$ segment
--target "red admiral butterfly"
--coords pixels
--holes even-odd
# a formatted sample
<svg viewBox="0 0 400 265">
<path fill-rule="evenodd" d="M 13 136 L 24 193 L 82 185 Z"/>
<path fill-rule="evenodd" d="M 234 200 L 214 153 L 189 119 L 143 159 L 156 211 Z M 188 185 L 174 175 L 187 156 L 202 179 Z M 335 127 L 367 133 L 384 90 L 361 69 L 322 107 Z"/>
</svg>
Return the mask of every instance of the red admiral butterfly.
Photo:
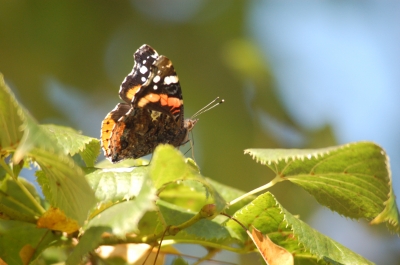
<svg viewBox="0 0 400 265">
<path fill-rule="evenodd" d="M 178 77 L 171 62 L 167 57 L 160 55 L 149 45 L 142 45 L 134 54 L 135 63 L 132 71 L 121 84 L 119 95 L 126 103 L 119 103 L 103 120 L 101 128 L 101 144 L 106 157 L 114 163 L 128 158 L 139 158 L 153 152 L 158 144 L 170 144 L 177 147 L 189 141 L 188 133 L 192 130 L 198 119 L 184 119 L 184 111 L 182 93 Z"/>
</svg>

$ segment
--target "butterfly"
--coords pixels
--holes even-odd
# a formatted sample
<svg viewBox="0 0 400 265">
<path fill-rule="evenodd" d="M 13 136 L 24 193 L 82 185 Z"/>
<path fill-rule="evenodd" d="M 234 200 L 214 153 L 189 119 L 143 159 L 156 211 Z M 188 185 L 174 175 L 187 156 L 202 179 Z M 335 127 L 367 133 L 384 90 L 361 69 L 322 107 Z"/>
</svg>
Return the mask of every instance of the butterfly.
<svg viewBox="0 0 400 265">
<path fill-rule="evenodd" d="M 172 63 L 166 56 L 159 55 L 151 46 L 144 44 L 134 54 L 134 68 L 126 77 L 120 86 L 119 95 L 124 102 L 117 105 L 104 119 L 101 126 L 101 145 L 107 159 L 114 163 L 129 158 L 139 158 L 153 152 L 159 144 L 170 144 L 177 147 L 189 142 L 189 134 L 199 119 L 192 118 L 184 119 L 184 106 L 181 88 L 178 77 Z"/>
</svg>

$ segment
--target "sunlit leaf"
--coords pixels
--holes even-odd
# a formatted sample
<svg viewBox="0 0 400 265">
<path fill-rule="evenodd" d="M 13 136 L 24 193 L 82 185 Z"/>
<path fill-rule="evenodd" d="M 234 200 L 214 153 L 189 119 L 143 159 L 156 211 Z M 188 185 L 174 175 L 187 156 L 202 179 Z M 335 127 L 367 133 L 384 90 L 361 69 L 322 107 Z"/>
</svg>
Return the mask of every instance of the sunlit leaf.
<svg viewBox="0 0 400 265">
<path fill-rule="evenodd" d="M 372 264 L 372 263 L 338 243 L 326 236 L 313 229 L 306 224 L 289 213 L 279 204 L 271 193 L 268 192 L 256 198 L 253 202 L 246 206 L 235 214 L 234 218 L 244 225 L 249 230 L 253 225 L 263 234 L 267 236 L 276 244 L 282 247 L 291 253 L 295 260 L 300 259 L 314 260 L 316 262 L 322 260 L 329 260 L 343 264 Z M 229 220 L 225 225 L 235 231 L 237 238 L 241 240 L 244 245 L 249 240 L 247 235 L 243 228 L 233 220 Z"/>
<path fill-rule="evenodd" d="M 187 164 L 181 153 L 170 145 L 159 145 L 156 149 L 150 166 L 149 175 L 155 184 L 155 187 L 161 191 L 169 184 L 173 183 L 186 185 L 194 190 L 199 190 L 199 186 L 203 187 L 205 196 L 211 195 L 217 207 L 217 212 L 221 211 L 226 207 L 226 203 L 224 200 L 214 188 L 214 187 L 207 182 L 204 177 L 199 174 L 198 169 L 194 168 L 192 163 Z"/>
<path fill-rule="evenodd" d="M 118 203 L 108 208 L 91 219 L 85 227 L 87 229 L 91 227 L 109 227 L 111 232 L 115 235 L 120 236 L 124 236 L 125 234 L 138 231 L 138 224 L 140 220 L 147 211 L 155 209 L 154 201 L 156 200 L 155 190 L 150 180 L 146 179 L 142 184 L 139 194 L 137 195 L 135 199 Z"/>
<path fill-rule="evenodd" d="M 83 235 L 80 239 L 79 243 L 67 260 L 67 265 L 79 264 L 83 256 L 94 249 L 97 248 L 102 240 L 102 236 L 104 232 L 118 236 L 124 237 L 127 233 L 138 232 L 138 224 L 140 220 L 147 211 L 154 209 L 155 194 L 155 190 L 150 180 L 148 179 L 143 182 L 139 193 L 134 200 L 126 201 L 116 204 L 106 209 L 98 214 L 85 225 Z"/>
<path fill-rule="evenodd" d="M 5 148 L 7 153 L 14 152 L 13 159 L 14 164 L 19 163 L 24 157 L 28 157 L 37 163 L 41 168 L 46 177 L 46 185 L 44 194 L 48 196 L 47 198 L 54 207 L 59 208 L 69 217 L 76 219 L 81 225 L 87 217 L 89 211 L 94 205 L 96 201 L 93 193 L 84 177 L 83 171 L 75 163 L 70 156 L 66 155 L 62 147 L 58 145 L 57 141 L 52 133 L 38 125 L 28 112 L 23 109 L 16 101 L 10 90 L 4 83 L 3 79 L 0 77 L 0 105 L 3 111 L 0 114 L 2 118 L 0 122 L 2 129 L 0 133 L 0 138 L 1 148 Z"/>
<path fill-rule="evenodd" d="M 249 149 L 245 151 L 258 161 L 272 169 L 280 179 L 288 180 L 302 187 L 317 199 L 320 203 L 341 214 L 351 218 L 365 218 L 369 220 L 374 219 L 373 223 L 387 222 L 389 229 L 399 232 L 399 215 L 393 192 L 391 174 L 387 156 L 382 148 L 373 143 L 367 142 L 359 142 L 341 146 L 310 150 L 286 149 Z"/>
<path fill-rule="evenodd" d="M 87 217 L 90 209 L 94 206 L 96 201 L 92 190 L 85 179 L 83 170 L 73 162 L 73 160 L 66 156 L 60 155 L 56 157 L 52 154 L 41 149 L 35 149 L 30 152 L 30 156 L 36 159 L 42 170 L 35 173 L 39 176 L 42 174 L 42 177 L 38 177 L 38 182 L 42 187 L 44 194 L 53 207 L 61 209 L 67 216 L 76 220 L 81 226 Z"/>
<path fill-rule="evenodd" d="M 63 149 L 65 153 L 71 155 L 79 154 L 89 168 L 93 166 L 99 154 L 100 150 L 100 144 L 98 139 L 82 135 L 82 134 L 71 128 L 62 126 L 52 125 L 41 125 L 41 127 L 51 133 L 56 140 L 59 146 Z"/>
<path fill-rule="evenodd" d="M 19 143 L 22 138 L 23 134 L 21 127 L 23 120 L 21 116 L 23 115 L 23 110 L 19 107 L 17 102 L 14 96 L 10 90 L 6 85 L 3 78 L 3 75 L 0 74 L 0 134 L 0 154 L 5 154 L 15 150 L 18 146 Z"/>
<path fill-rule="evenodd" d="M 113 202 L 129 199 L 138 195 L 142 187 L 145 176 L 148 171 L 148 167 L 123 167 L 119 168 L 106 168 L 102 169 L 96 168 L 85 168 L 86 178 L 90 186 L 95 193 L 96 198 L 100 203 Z"/>
<path fill-rule="evenodd" d="M 275 243 L 291 252 L 293 254 L 306 252 L 303 246 L 299 246 L 297 241 L 294 238 L 293 232 L 290 229 L 284 219 L 285 217 L 282 213 L 282 208 L 271 194 L 267 192 L 266 194 L 261 195 L 244 207 L 235 213 L 233 217 L 240 221 L 249 231 L 252 226 L 256 227 L 260 232 L 267 236 Z M 236 232 L 235 236 L 239 239 L 247 250 L 254 250 L 255 248 L 244 229 L 232 219 L 227 222 L 227 227 L 231 228 Z M 279 231 L 279 233 L 275 232 Z"/>
</svg>

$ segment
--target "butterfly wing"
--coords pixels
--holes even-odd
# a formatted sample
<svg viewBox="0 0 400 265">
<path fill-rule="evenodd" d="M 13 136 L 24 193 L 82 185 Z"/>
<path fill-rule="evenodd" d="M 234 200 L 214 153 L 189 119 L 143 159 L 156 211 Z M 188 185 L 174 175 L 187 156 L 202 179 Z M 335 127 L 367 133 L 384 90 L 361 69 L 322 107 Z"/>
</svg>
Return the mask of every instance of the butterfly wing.
<svg viewBox="0 0 400 265">
<path fill-rule="evenodd" d="M 164 113 L 172 116 L 178 124 L 182 124 L 183 120 L 183 102 L 182 93 L 178 77 L 171 61 L 166 56 L 160 56 L 153 48 L 148 45 L 143 45 L 134 54 L 135 63 L 132 71 L 125 79 L 121 85 L 119 95 L 126 103 L 131 103 L 134 108 L 146 108 Z"/>
<path fill-rule="evenodd" d="M 132 103 L 138 91 L 142 90 L 145 83 L 149 80 L 153 63 L 154 63 L 159 56 L 157 52 L 150 46 L 145 44 L 140 47 L 134 54 L 134 66 L 132 70 L 124 80 L 120 86 L 119 95 L 121 99 L 128 103 Z"/>
<path fill-rule="evenodd" d="M 143 45 L 134 53 L 135 63 L 132 72 L 127 76 L 121 85 L 119 93 L 121 98 L 127 103 L 120 103 L 107 115 L 102 124 L 101 135 L 102 146 L 106 157 L 114 163 L 127 158 L 138 158 L 148 154 L 152 153 L 158 144 L 165 143 L 171 144 L 174 146 L 179 146 L 186 142 L 188 129 L 183 120 L 183 102 L 181 89 L 179 80 L 171 61 L 166 56 L 159 56 L 155 50 L 147 45 Z"/>
<path fill-rule="evenodd" d="M 116 149 L 120 149 L 120 139 L 118 136 L 123 130 L 124 126 L 122 122 L 122 118 L 127 115 L 131 108 L 130 104 L 124 103 L 119 103 L 111 112 L 107 114 L 107 115 L 103 121 L 101 127 L 101 145 L 104 151 L 105 156 L 108 158 L 114 153 L 119 151 Z"/>
<path fill-rule="evenodd" d="M 146 84 L 146 89 L 137 92 L 137 96 L 133 101 L 134 106 L 146 108 L 164 113 L 171 116 L 180 124 L 183 122 L 183 102 L 182 93 L 178 77 L 171 61 L 166 56 L 159 56 L 154 63 L 152 67 L 150 77 Z"/>
</svg>

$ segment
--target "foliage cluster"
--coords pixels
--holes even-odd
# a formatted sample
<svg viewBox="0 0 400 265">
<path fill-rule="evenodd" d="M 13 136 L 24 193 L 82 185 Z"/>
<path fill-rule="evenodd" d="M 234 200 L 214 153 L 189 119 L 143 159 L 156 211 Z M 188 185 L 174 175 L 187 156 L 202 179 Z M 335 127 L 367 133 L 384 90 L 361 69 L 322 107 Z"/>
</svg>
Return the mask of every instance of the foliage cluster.
<svg viewBox="0 0 400 265">
<path fill-rule="evenodd" d="M 99 140 L 81 134 L 73 129 L 59 126 L 38 124 L 31 116 L 15 99 L 1 77 L 0 86 L 0 259 L 7 264 L 42 264 L 52 262 L 64 262 L 68 264 L 106 264 L 126 264 L 121 255 L 116 257 L 102 255 L 103 246 L 144 243 L 155 247 L 163 239 L 159 260 L 167 253 L 182 256 L 172 245 L 179 243 L 199 244 L 207 248 L 209 254 L 200 260 L 210 259 L 218 251 L 223 249 L 240 253 L 259 251 L 268 264 L 371 264 L 371 262 L 317 231 L 286 210 L 270 192 L 264 192 L 257 197 L 204 177 L 193 160 L 184 158 L 180 152 L 168 145 L 161 145 L 155 150 L 150 166 L 140 166 L 148 162 L 141 160 L 128 160 L 114 165 L 106 161 L 96 162 L 100 149 Z M 303 188 L 321 204 L 342 215 L 354 219 L 367 219 L 372 224 L 386 223 L 389 230 L 399 234 L 399 215 L 391 182 L 391 174 L 387 155 L 381 147 L 369 142 L 358 142 L 345 145 L 313 150 L 249 149 L 245 152 L 274 172 L 277 177 L 256 191 L 261 191 L 281 181 L 289 181 Z M 20 176 L 21 171 L 27 168 L 34 170 L 44 198 L 39 193 L 32 184 Z M 173 264 L 188 264 L 181 258 L 177 258 Z"/>
</svg>

